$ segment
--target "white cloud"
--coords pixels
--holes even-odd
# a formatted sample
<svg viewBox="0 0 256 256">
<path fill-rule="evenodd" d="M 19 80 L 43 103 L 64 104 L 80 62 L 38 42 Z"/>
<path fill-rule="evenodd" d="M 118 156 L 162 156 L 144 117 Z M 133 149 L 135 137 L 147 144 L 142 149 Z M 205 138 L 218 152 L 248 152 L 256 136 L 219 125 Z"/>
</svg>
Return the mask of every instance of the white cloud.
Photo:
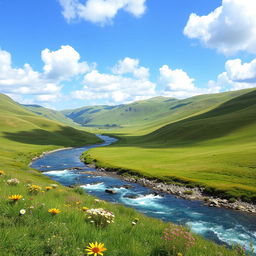
<svg viewBox="0 0 256 256">
<path fill-rule="evenodd" d="M 119 61 L 117 65 L 112 69 L 114 74 L 107 74 L 101 73 L 97 70 L 94 70 L 84 76 L 84 86 L 82 90 L 78 90 L 73 92 L 73 97 L 77 99 L 94 100 L 102 100 L 111 104 L 130 102 L 139 99 L 143 99 L 152 97 L 156 95 L 155 89 L 156 85 L 147 79 L 148 75 L 148 70 L 141 75 L 136 74 L 143 68 L 138 66 L 139 62 L 140 61 L 128 58 L 125 58 L 124 61 Z M 131 73 L 133 75 L 130 77 L 123 75 Z"/>
<path fill-rule="evenodd" d="M 87 63 L 85 62 L 79 62 L 80 58 L 80 56 L 78 52 L 74 50 L 71 46 L 67 45 L 65 46 L 61 46 L 61 49 L 52 52 L 48 49 L 43 50 L 41 53 L 41 58 L 45 65 L 43 66 L 45 76 L 49 79 L 58 80 L 63 80 L 67 79 L 76 75 L 82 74 L 88 71 L 89 67 Z"/>
<path fill-rule="evenodd" d="M 201 94 L 216 93 L 220 91 L 220 87 L 217 85 L 212 85 L 207 88 L 201 88 L 197 87 L 194 83 L 195 79 L 189 77 L 189 76 L 186 72 L 181 69 L 177 69 L 173 70 L 168 66 L 164 65 L 159 69 L 160 73 L 160 80 L 163 85 L 164 85 L 164 89 L 162 92 L 163 95 L 171 97 L 180 98 L 185 98 L 190 97 Z"/>
<path fill-rule="evenodd" d="M 148 79 L 149 77 L 149 69 L 141 66 L 139 66 L 139 61 L 140 60 L 127 57 L 122 60 L 119 60 L 117 64 L 112 68 L 112 72 L 115 74 L 123 75 L 124 74 L 129 74 L 129 73 L 134 75 L 134 77 L 141 79 Z"/>
<path fill-rule="evenodd" d="M 233 60 L 228 60 L 225 65 L 225 68 L 227 72 L 229 77 L 234 81 L 241 82 L 248 82 L 248 83 L 252 82 L 256 83 L 256 59 L 253 60 L 249 63 L 244 63 L 243 65 L 241 59 L 235 59 Z"/>
<path fill-rule="evenodd" d="M 200 40 L 206 47 L 215 48 L 220 52 L 226 54 L 233 54 L 239 51 L 246 51 L 252 53 L 256 53 L 256 0 L 223 0 L 222 5 L 206 16 L 199 16 L 194 13 L 191 14 L 187 23 L 184 29 L 184 34 L 190 38 L 195 38 Z"/>
<path fill-rule="evenodd" d="M 209 85 L 215 86 L 219 86 L 226 90 L 238 90 L 248 88 L 252 88 L 256 87 L 256 59 L 252 60 L 250 63 L 246 63 L 242 64 L 242 61 L 239 59 L 235 59 L 233 60 L 228 60 L 225 65 L 225 72 L 219 74 L 216 80 L 216 81 L 211 80 L 210 82 L 209 80 Z"/>
<path fill-rule="evenodd" d="M 146 8 L 145 4 L 146 0 L 88 0 L 83 3 L 79 0 L 59 0 L 60 3 L 63 9 L 62 13 L 65 18 L 69 21 L 76 19 L 83 19 L 95 23 L 104 24 L 111 23 L 112 19 L 117 15 L 118 11 L 122 9 L 127 12 L 130 13 L 136 17 L 139 17 L 144 14 Z"/>
<path fill-rule="evenodd" d="M 15 95 L 38 95 L 35 99 L 42 101 L 52 101 L 61 97 L 61 91 L 62 87 L 61 82 L 66 81 L 75 76 L 85 73 L 89 69 L 86 62 L 79 62 L 81 56 L 70 46 L 61 46 L 61 49 L 51 52 L 50 50 L 46 49 L 41 52 L 42 61 L 44 61 L 43 72 L 34 71 L 32 67 L 28 64 L 24 64 L 23 68 L 16 68 L 12 66 L 11 54 L 8 52 L 0 49 L 0 88 L 1 92 L 11 95 L 16 99 Z"/>
</svg>

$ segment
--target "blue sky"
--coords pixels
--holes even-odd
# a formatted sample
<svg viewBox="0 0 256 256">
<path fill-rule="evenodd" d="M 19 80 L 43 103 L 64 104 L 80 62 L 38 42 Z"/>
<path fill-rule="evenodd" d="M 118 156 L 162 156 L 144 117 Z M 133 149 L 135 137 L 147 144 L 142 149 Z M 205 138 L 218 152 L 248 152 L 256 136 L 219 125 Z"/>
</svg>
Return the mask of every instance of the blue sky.
<svg viewBox="0 0 256 256">
<path fill-rule="evenodd" d="M 23 103 L 36 104 L 58 109 L 74 108 L 94 104 L 121 104 L 161 95 L 170 97 L 183 98 L 201 94 L 256 87 L 256 4 L 254 0 L 225 0 L 221 1 L 201 0 L 83 0 L 0 0 L 0 91 Z"/>
</svg>

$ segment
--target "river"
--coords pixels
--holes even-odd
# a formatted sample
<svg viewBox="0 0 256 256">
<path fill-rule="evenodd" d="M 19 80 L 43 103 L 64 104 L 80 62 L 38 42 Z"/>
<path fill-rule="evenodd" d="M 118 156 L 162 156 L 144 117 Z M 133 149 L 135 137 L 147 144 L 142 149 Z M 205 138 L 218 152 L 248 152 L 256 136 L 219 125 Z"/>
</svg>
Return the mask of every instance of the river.
<svg viewBox="0 0 256 256">
<path fill-rule="evenodd" d="M 89 194 L 96 196 L 101 199 L 114 203 L 120 203 L 129 207 L 132 207 L 141 212 L 149 216 L 176 223 L 190 226 L 192 231 L 216 242 L 222 244 L 222 243 L 230 245 L 238 243 L 248 248 L 251 241 L 256 249 L 256 216 L 251 214 L 231 210 L 222 208 L 217 208 L 205 206 L 201 201 L 192 201 L 179 198 L 169 194 L 155 195 L 153 190 L 134 183 L 127 182 L 115 177 L 100 175 L 97 170 L 86 165 L 80 161 L 80 157 L 83 152 L 92 148 L 106 146 L 111 144 L 117 140 L 107 136 L 97 135 L 106 142 L 101 144 L 62 150 L 46 154 L 32 163 L 31 167 L 41 171 L 52 179 L 66 186 L 78 184 Z M 118 192 L 115 194 L 109 194 L 104 191 L 109 188 L 113 188 Z M 125 185 L 129 185 L 129 188 L 124 188 Z"/>
</svg>

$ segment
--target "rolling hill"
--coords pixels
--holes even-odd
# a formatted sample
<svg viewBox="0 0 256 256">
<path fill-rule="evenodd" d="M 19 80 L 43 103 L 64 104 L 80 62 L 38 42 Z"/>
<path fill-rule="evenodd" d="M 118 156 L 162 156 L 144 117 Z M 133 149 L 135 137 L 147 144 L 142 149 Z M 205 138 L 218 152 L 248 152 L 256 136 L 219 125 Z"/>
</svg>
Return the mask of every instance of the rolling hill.
<svg viewBox="0 0 256 256">
<path fill-rule="evenodd" d="M 57 111 L 47 108 L 43 107 L 39 105 L 23 105 L 25 108 L 31 111 L 36 114 L 51 120 L 57 121 L 66 125 L 71 126 L 78 126 L 79 124 L 74 122 L 70 119 L 68 118 L 59 111 Z"/>
<path fill-rule="evenodd" d="M 239 197 L 246 201 L 252 201 L 256 202 L 256 127 L 256 89 L 247 91 L 241 95 L 226 101 L 214 108 L 196 115 L 174 121 L 154 131 L 142 136 L 135 136 L 119 135 L 121 140 L 117 143 L 107 148 L 98 148 L 90 151 L 90 158 L 95 159 L 99 165 L 130 170 L 148 177 L 153 177 L 170 182 L 177 181 L 184 183 L 194 184 L 207 187 L 219 194 L 228 197 Z M 206 96 L 198 96 L 203 99 Z"/>
<path fill-rule="evenodd" d="M 7 160 L 13 163 L 15 162 L 13 152 L 18 151 L 23 152 L 24 155 L 32 150 L 39 151 L 60 147 L 75 146 L 88 144 L 100 141 L 95 135 L 66 126 L 56 121 L 53 121 L 37 115 L 27 109 L 21 105 L 15 102 L 4 94 L 0 94 L 0 149 L 1 161 L 4 162 L 3 157 Z"/>
<path fill-rule="evenodd" d="M 88 127 L 89 126 L 104 129 L 111 128 L 111 132 L 137 134 L 140 135 L 151 132 L 169 123 L 208 111 L 229 100 L 236 97 L 251 91 L 253 89 L 247 89 L 245 90 L 235 91 L 216 94 L 202 95 L 182 100 L 178 100 L 173 98 L 157 97 L 142 101 L 140 101 L 125 105 L 111 106 L 93 106 L 81 108 L 73 110 L 65 110 L 61 112 L 73 121 Z"/>
</svg>

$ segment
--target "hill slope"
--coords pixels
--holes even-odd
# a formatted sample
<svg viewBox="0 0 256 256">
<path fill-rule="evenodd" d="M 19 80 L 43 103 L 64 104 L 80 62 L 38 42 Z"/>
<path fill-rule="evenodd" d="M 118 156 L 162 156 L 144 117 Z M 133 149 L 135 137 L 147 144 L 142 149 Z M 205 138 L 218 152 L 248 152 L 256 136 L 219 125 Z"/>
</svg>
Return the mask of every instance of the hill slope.
<svg viewBox="0 0 256 256">
<path fill-rule="evenodd" d="M 25 108 L 31 111 L 36 114 L 49 119 L 52 120 L 57 121 L 66 125 L 73 126 L 77 126 L 80 125 L 74 122 L 70 119 L 68 118 L 59 111 L 57 111 L 47 108 L 43 107 L 39 105 L 23 105 Z"/>
<path fill-rule="evenodd" d="M 119 167 L 127 170 L 131 170 L 149 177 L 156 177 L 168 181 L 176 181 L 201 185 L 212 188 L 214 192 L 230 197 L 239 197 L 245 200 L 256 202 L 256 157 L 256 89 L 232 99 L 207 112 L 174 122 L 144 136 L 128 136 L 120 135 L 121 141 L 114 145 L 107 148 L 100 148 L 91 150 L 90 154 L 93 159 L 97 159 L 100 165 L 114 167 Z"/>
<path fill-rule="evenodd" d="M 1 156 L 7 154 L 8 148 L 11 152 L 15 148 L 20 147 L 21 151 L 25 152 L 28 144 L 32 144 L 34 148 L 42 148 L 45 144 L 44 148 L 61 147 L 83 145 L 99 141 L 95 135 L 86 132 L 80 131 L 70 127 L 65 126 L 58 122 L 49 120 L 43 117 L 38 116 L 15 102 L 5 95 L 0 94 L 0 148 Z"/>
<path fill-rule="evenodd" d="M 175 121 L 208 111 L 214 108 L 228 100 L 251 91 L 251 89 L 247 89 L 245 90 L 235 91 L 223 93 L 197 96 L 183 100 L 179 100 L 171 98 L 159 97 L 153 98 L 148 100 L 140 101 L 125 105 L 111 106 L 96 106 L 86 107 L 75 110 L 67 110 L 61 112 L 74 121 L 86 126 L 91 126 L 105 128 L 110 128 L 116 132 L 127 132 L 133 134 L 135 133 L 140 135 L 151 132 L 171 122 Z"/>
</svg>

